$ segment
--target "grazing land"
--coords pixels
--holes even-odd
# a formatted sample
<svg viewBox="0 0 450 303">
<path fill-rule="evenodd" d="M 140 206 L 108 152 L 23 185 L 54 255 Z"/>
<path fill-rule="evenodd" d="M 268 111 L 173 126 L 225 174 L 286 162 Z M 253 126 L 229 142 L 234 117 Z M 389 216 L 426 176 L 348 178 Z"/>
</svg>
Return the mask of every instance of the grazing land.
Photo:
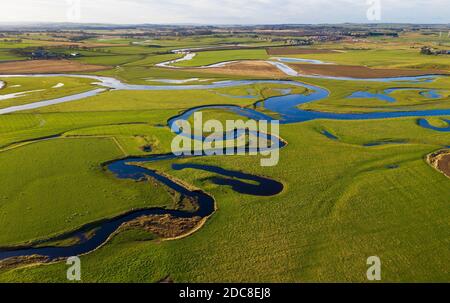
<svg viewBox="0 0 450 303">
<path fill-rule="evenodd" d="M 281 47 L 277 48 L 268 48 L 267 50 L 267 54 L 270 55 L 277 55 L 275 56 L 284 55 L 295 55 L 316 54 L 323 54 L 336 53 L 336 51 L 325 49 L 299 48 L 301 47 Z"/>
<path fill-rule="evenodd" d="M 33 103 L 43 100 L 54 99 L 91 90 L 95 88 L 91 83 L 94 81 L 88 79 L 65 77 L 43 77 L 41 78 L 25 77 L 4 78 L 5 86 L 0 92 L 0 108 L 7 108 L 7 107 Z"/>
<path fill-rule="evenodd" d="M 348 65 L 323 65 L 301 64 L 289 64 L 300 73 L 306 75 L 315 75 L 337 77 L 368 78 L 402 77 L 409 76 L 415 76 L 435 74 L 448 74 L 449 72 L 445 70 L 429 69 L 392 69 L 370 68 L 364 66 Z"/>
<path fill-rule="evenodd" d="M 264 59 L 268 58 L 265 49 L 258 49 L 254 50 L 239 50 L 217 51 L 199 52 L 196 57 L 191 60 L 181 62 L 176 65 L 184 67 L 201 66 L 205 66 L 217 63 L 229 61 L 257 59 Z"/>
<path fill-rule="evenodd" d="M 83 266 L 82 282 L 159 282 L 169 277 L 173 282 L 366 282 L 367 258 L 376 255 L 383 261 L 383 282 L 449 282 L 448 268 L 450 236 L 449 179 L 450 64 L 448 55 L 422 55 L 424 45 L 439 49 L 450 48 L 450 41 L 438 35 L 449 26 L 431 27 L 363 27 L 356 37 L 352 25 L 348 29 L 337 26 L 281 29 L 227 27 L 169 27 L 142 26 L 136 29 L 97 29 L 21 31 L 5 31 L 0 46 L 0 110 L 14 109 L 0 118 L 0 282 L 66 282 L 66 257 L 56 258 L 46 254 L 20 255 L 21 249 L 68 249 L 99 238 L 106 225 L 120 222 L 105 240 L 80 256 Z M 171 141 L 175 138 L 168 121 L 190 110 L 203 113 L 203 120 L 250 120 L 255 112 L 281 121 L 279 138 L 287 144 L 280 149 L 279 164 L 268 168 L 260 165 L 263 155 L 172 157 Z M 264 196 L 264 181 L 281 186 L 275 194 Z M 65 97 L 69 100 L 44 106 L 15 108 Z M 211 213 L 202 214 L 202 198 L 211 203 Z M 331 64 L 295 63 L 295 59 L 319 60 Z M 102 89 L 86 97 L 70 100 L 70 96 Z M 1 258 L 10 252 L 19 252 L 11 258 Z M 287 63 L 273 57 L 288 57 Z M 194 124 L 192 114 L 186 121 Z"/>
</svg>

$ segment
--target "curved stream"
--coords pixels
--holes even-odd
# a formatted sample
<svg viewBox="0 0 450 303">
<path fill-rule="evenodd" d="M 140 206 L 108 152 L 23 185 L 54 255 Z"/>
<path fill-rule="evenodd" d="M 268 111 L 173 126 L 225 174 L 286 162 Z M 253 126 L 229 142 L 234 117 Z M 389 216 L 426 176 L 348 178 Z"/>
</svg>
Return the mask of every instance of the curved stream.
<svg viewBox="0 0 450 303">
<path fill-rule="evenodd" d="M 47 257 L 49 261 L 74 256 L 78 256 L 91 252 L 105 244 L 121 225 L 143 216 L 160 215 L 170 215 L 176 218 L 207 218 L 215 212 L 215 203 L 214 198 L 202 191 L 190 190 L 184 186 L 153 170 L 138 165 L 140 164 L 180 158 L 172 154 L 165 155 L 153 155 L 148 157 L 138 158 L 134 157 L 118 160 L 105 166 L 119 179 L 129 179 L 140 181 L 150 177 L 181 195 L 181 197 L 193 199 L 198 203 L 198 209 L 192 212 L 159 208 L 155 208 L 133 211 L 109 220 L 105 220 L 89 224 L 75 231 L 40 242 L 45 243 L 70 239 L 78 239 L 78 243 L 68 246 L 36 247 L 38 243 L 31 247 L 4 249 L 0 250 L 0 261 L 14 257 L 24 257 L 37 255 Z M 283 189 L 283 185 L 276 181 L 266 178 L 235 171 L 227 170 L 219 167 L 193 164 L 173 164 L 173 170 L 194 169 L 213 172 L 221 177 L 212 177 L 210 181 L 216 184 L 229 186 L 235 191 L 242 194 L 261 196 L 271 196 L 279 194 Z M 95 229 L 95 232 L 91 238 L 86 238 L 85 234 Z"/>
<path fill-rule="evenodd" d="M 407 117 L 450 116 L 450 109 L 413 111 L 381 112 L 354 114 L 308 111 L 301 109 L 299 105 L 320 100 L 328 97 L 329 93 L 326 89 L 296 81 L 253 80 L 225 81 L 202 85 L 154 86 L 125 84 L 115 78 L 95 76 L 63 74 L 52 75 L 14 75 L 0 76 L 4 78 L 13 77 L 81 77 L 95 80 L 97 85 L 103 87 L 91 91 L 61 98 L 1 109 L 0 114 L 4 114 L 42 107 L 55 104 L 83 99 L 90 96 L 96 96 L 107 89 L 120 90 L 197 90 L 241 86 L 259 83 L 269 83 L 286 84 L 303 87 L 309 90 L 307 95 L 285 95 L 271 98 L 257 103 L 255 109 L 245 108 L 232 105 L 225 105 L 203 106 L 188 110 L 180 115 L 169 120 L 168 125 L 175 133 L 182 134 L 182 130 L 176 128 L 176 121 L 187 119 L 196 112 L 206 109 L 221 109 L 231 111 L 241 116 L 257 120 L 274 120 L 274 118 L 257 110 L 262 107 L 278 115 L 277 120 L 284 124 L 301 122 L 318 119 L 349 120 L 362 120 Z M 107 165 L 108 169 L 121 179 L 141 180 L 146 177 L 150 176 L 183 196 L 196 200 L 199 206 L 198 210 L 193 212 L 155 208 L 135 211 L 107 220 L 92 223 L 70 233 L 44 241 L 48 242 L 76 238 L 80 239 L 79 243 L 65 247 L 28 247 L 22 248 L 0 249 L 0 260 L 16 257 L 38 255 L 47 257 L 51 260 L 88 253 L 103 245 L 122 224 L 142 216 L 167 214 L 179 218 L 209 217 L 215 210 L 215 200 L 209 195 L 201 191 L 193 191 L 151 169 L 144 168 L 138 165 L 144 163 L 176 159 L 176 155 L 154 155 L 143 158 L 130 158 L 115 161 Z M 240 172 L 226 170 L 218 167 L 189 164 L 178 165 L 174 164 L 172 168 L 176 170 L 193 169 L 213 172 L 222 177 L 213 177 L 210 181 L 216 184 L 229 186 L 235 191 L 241 194 L 271 196 L 278 194 L 283 190 L 283 185 L 277 181 Z M 366 79 L 371 81 L 394 82 L 402 82 L 406 81 L 415 82 L 432 81 L 438 76 L 420 76 L 418 77 L 408 77 L 373 79 Z M 281 148 L 286 144 L 279 138 L 269 135 L 269 139 L 274 143 L 272 148 Z M 84 237 L 85 233 L 96 228 L 95 234 L 89 240 Z M 273 64 L 283 64 L 277 61 Z M 239 132 L 237 136 L 243 135 Z M 424 122 L 422 126 L 426 127 Z"/>
</svg>

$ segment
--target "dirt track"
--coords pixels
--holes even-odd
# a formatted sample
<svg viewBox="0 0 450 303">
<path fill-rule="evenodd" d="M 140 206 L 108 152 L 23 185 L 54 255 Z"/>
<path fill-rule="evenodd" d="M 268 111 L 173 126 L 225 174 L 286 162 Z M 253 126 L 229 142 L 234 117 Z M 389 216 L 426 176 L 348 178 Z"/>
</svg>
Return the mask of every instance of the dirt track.
<svg viewBox="0 0 450 303">
<path fill-rule="evenodd" d="M 20 61 L 12 62 L 0 63 L 0 74 L 18 74 L 51 73 L 78 72 L 86 72 L 97 71 L 101 70 L 110 69 L 110 67 L 105 66 L 84 64 L 76 61 L 62 60 L 29 60 L 27 61 Z"/>
<path fill-rule="evenodd" d="M 431 74 L 450 74 L 450 71 L 436 70 L 424 70 L 402 69 L 374 69 L 362 66 L 338 65 L 325 65 L 303 64 L 290 64 L 288 65 L 301 74 L 312 75 L 316 75 L 338 77 L 370 78 L 394 77 L 411 76 L 417 76 Z"/>
</svg>

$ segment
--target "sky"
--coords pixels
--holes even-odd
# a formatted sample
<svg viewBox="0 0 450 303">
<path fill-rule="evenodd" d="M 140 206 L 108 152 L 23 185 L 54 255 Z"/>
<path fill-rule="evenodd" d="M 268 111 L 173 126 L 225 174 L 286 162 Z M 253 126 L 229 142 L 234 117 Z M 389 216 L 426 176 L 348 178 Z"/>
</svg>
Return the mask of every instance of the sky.
<svg viewBox="0 0 450 303">
<path fill-rule="evenodd" d="M 63 22 L 137 24 L 147 23 L 156 24 L 183 24 L 188 23 L 199 24 L 304 24 L 353 22 L 354 23 L 450 23 L 450 0 L 2 0 L 0 8 L 0 22 Z"/>
</svg>

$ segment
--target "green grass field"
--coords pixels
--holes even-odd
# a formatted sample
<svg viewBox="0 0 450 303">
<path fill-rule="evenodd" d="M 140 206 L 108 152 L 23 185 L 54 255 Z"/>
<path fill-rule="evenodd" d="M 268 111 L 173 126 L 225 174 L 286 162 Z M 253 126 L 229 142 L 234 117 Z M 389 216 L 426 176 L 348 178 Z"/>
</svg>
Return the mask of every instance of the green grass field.
<svg viewBox="0 0 450 303">
<path fill-rule="evenodd" d="M 0 108 L 4 108 L 14 106 L 32 103 L 38 101 L 54 99 L 79 93 L 85 92 L 96 88 L 91 84 L 94 80 L 90 79 L 68 77 L 49 77 L 29 78 L 23 77 L 3 78 L 0 74 L 0 79 L 6 83 L 6 86 L 0 90 Z M 1 96 L 18 93 L 22 92 L 26 92 L 25 94 L 15 96 L 17 97 L 1 100 Z"/>
<path fill-rule="evenodd" d="M 303 109 L 328 112 L 357 113 L 380 111 L 408 111 L 419 110 L 442 109 L 447 109 L 450 92 L 450 78 L 441 78 L 429 83 L 389 83 L 354 81 L 348 81 L 330 80 L 306 78 L 300 78 L 300 80 L 309 83 L 323 87 L 330 91 L 330 97 L 319 101 L 302 105 Z M 437 90 L 442 97 L 436 98 L 430 98 L 419 94 L 422 90 L 414 91 L 416 90 L 395 91 L 388 96 L 395 98 L 396 102 L 389 102 L 375 98 L 348 98 L 352 93 L 361 91 L 368 92 L 375 94 L 385 94 L 385 90 L 390 88 L 432 89 Z"/>
<path fill-rule="evenodd" d="M 349 65 L 360 65 L 375 68 L 396 68 L 419 69 L 434 69 L 449 70 L 450 66 L 449 59 L 445 56 L 429 56 L 420 54 L 420 49 L 407 49 L 401 48 L 399 49 L 380 49 L 358 50 L 342 50 L 337 53 L 316 54 L 294 55 L 288 55 L 291 57 L 296 57 L 308 59 L 316 59 L 331 63 Z"/>
<path fill-rule="evenodd" d="M 5 61 L 12 61 L 23 60 L 27 58 L 22 57 L 11 52 L 7 50 L 0 50 L 0 62 Z"/>
<path fill-rule="evenodd" d="M 1 152 L 1 182 L 2 194 L 1 221 L 3 233 L 0 240 L 2 246 L 6 246 L 28 242 L 67 232 L 87 223 L 118 215 L 134 208 L 140 208 L 170 204 L 170 198 L 165 196 L 163 189 L 136 183 L 116 181 L 114 177 L 107 174 L 103 171 L 101 164 L 112 159 L 126 156 L 116 142 L 110 138 L 99 138 L 92 139 L 59 139 L 40 142 Z"/>
<path fill-rule="evenodd" d="M 280 136 L 289 143 L 280 152 L 280 163 L 273 167 L 260 167 L 261 156 L 224 156 L 181 159 L 144 164 L 149 167 L 206 192 L 215 198 L 218 209 L 204 226 L 188 237 L 167 241 L 141 229 L 132 229 L 114 236 L 105 246 L 82 257 L 82 282 L 156 282 L 168 277 L 176 282 L 366 282 L 367 257 L 379 255 L 383 264 L 383 282 L 448 282 L 448 266 L 450 237 L 448 197 L 450 193 L 450 180 L 431 167 L 424 158 L 429 154 L 450 145 L 450 132 L 439 132 L 419 127 L 416 118 L 405 118 L 359 121 L 318 120 L 280 126 Z M 173 135 L 166 125 L 168 119 L 196 106 L 230 104 L 252 108 L 255 102 L 284 94 L 288 88 L 290 94 L 307 94 L 308 90 L 283 84 L 256 84 L 221 89 L 167 91 L 109 91 L 81 100 L 0 116 L 0 230 L 0 248 L 28 244 L 68 232 L 90 223 L 114 217 L 132 210 L 162 206 L 171 209 L 177 207 L 175 195 L 153 180 L 137 181 L 118 179 L 103 167 L 104 163 L 126 157 L 169 153 Z M 130 83 L 151 85 L 151 79 L 184 79 L 199 78 L 211 81 L 256 78 L 209 74 L 153 67 L 157 63 L 178 58 L 179 54 L 167 53 L 173 49 L 224 45 L 231 42 L 257 46 L 277 45 L 247 37 L 230 38 L 207 36 L 198 37 L 146 39 L 128 38 L 89 38 L 88 43 L 112 43 L 117 45 L 82 50 L 81 62 L 112 66 L 109 70 L 94 73 L 114 77 Z M 344 113 L 437 109 L 450 109 L 450 81 L 447 77 L 428 83 L 395 83 L 294 78 L 330 90 L 329 98 L 301 105 L 301 109 Z M 349 50 L 348 45 L 324 44 L 317 47 L 344 49 L 343 53 L 318 54 L 296 56 L 346 64 L 396 68 L 449 68 L 448 63 L 440 56 L 421 56 L 416 49 L 404 48 L 412 36 L 402 37 L 395 43 L 376 38 L 366 45 L 369 50 Z M 0 95 L 45 89 L 22 97 L 0 101 L 0 108 L 69 95 L 96 88 L 92 80 L 68 77 L 20 78 L 4 78 L 6 85 Z M 194 169 L 173 170 L 173 163 L 205 164 L 265 177 L 284 183 L 284 191 L 274 197 L 260 197 L 238 193 L 228 186 L 217 185 L 210 180 L 218 174 Z M 51 264 L 21 265 L 0 269 L 0 282 L 67 282 L 65 261 Z M 202 51 L 191 61 L 179 62 L 179 66 L 193 67 L 231 60 L 269 59 L 265 49 Z M 376 99 L 346 98 L 357 90 L 379 93 L 393 87 L 429 89 L 439 90 L 443 97 L 435 99 L 420 96 L 417 91 L 400 91 L 392 94 L 398 102 L 390 103 Z M 242 119 L 231 111 L 203 110 L 204 119 Z M 0 61 L 7 49 L 40 45 L 38 40 L 26 40 L 16 46 L 0 42 Z M 432 125 L 446 127 L 445 116 L 429 118 Z M 68 239 L 52 245 L 69 245 L 75 240 Z M 415 36 L 418 43 L 429 42 L 420 36 Z M 324 130 L 337 138 L 325 137 Z M 65 83 L 61 88 L 52 88 L 59 83 Z M 59 47 L 56 51 L 65 52 L 69 50 Z M 39 35 L 36 39 L 50 39 Z"/>
<path fill-rule="evenodd" d="M 177 281 L 289 281 L 364 281 L 366 256 L 374 253 L 382 257 L 387 267 L 383 277 L 388 281 L 445 281 L 447 277 L 439 268 L 446 266 L 442 257 L 448 254 L 448 230 L 445 226 L 449 215 L 445 202 L 450 190 L 450 184 L 446 178 L 438 174 L 422 160 L 422 156 L 448 142 L 448 135 L 418 144 L 368 148 L 357 145 L 332 141 L 317 132 L 318 128 L 324 127 L 352 137 L 353 143 L 365 143 L 354 134 L 354 129 L 364 129 L 360 135 L 371 134 L 370 139 L 401 138 L 406 134 L 418 131 L 414 120 L 387 120 L 382 127 L 376 122 L 317 122 L 283 127 L 282 134 L 291 144 L 283 151 L 279 168 L 261 170 L 255 157 L 226 157 L 184 161 L 217 165 L 232 169 L 239 167 L 242 171 L 269 176 L 287 185 L 286 190 L 275 199 L 236 195 L 230 189 L 216 186 L 204 180 L 212 174 L 195 171 L 173 171 L 166 164 L 159 164 L 158 167 L 213 194 L 219 200 L 219 211 L 202 230 L 187 239 L 160 243 L 126 239 L 114 240 L 100 250 L 81 259 L 86 269 L 83 280 L 88 282 L 111 281 L 126 281 L 152 282 L 168 276 Z M 49 281 L 64 281 L 64 264 L 26 268 L 9 271 L 1 275 L 2 280 Z M 402 129 L 388 135 L 385 129 Z M 394 164 L 399 166 L 395 170 L 386 167 Z"/>
<path fill-rule="evenodd" d="M 199 52 L 192 60 L 179 62 L 175 65 L 178 66 L 190 67 L 194 66 L 203 66 L 210 65 L 215 63 L 227 61 L 242 60 L 267 59 L 269 57 L 264 49 L 256 49 L 254 50 L 239 50 L 217 51 Z"/>
</svg>

